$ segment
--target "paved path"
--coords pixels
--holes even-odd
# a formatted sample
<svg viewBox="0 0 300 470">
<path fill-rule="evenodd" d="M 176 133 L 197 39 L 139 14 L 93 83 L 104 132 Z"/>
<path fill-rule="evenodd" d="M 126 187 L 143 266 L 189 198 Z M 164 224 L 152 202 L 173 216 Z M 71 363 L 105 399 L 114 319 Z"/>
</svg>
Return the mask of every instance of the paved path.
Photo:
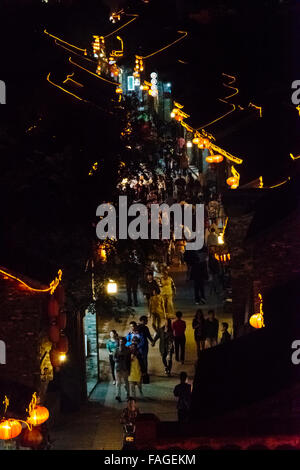
<svg viewBox="0 0 300 470">
<path fill-rule="evenodd" d="M 67 416 L 62 425 L 53 433 L 56 440 L 54 444 L 55 449 L 99 449 L 119 450 L 122 445 L 122 431 L 119 421 L 121 411 L 126 405 L 126 397 L 124 392 L 121 403 L 115 400 L 115 387 L 112 383 L 105 344 L 111 329 L 116 329 L 121 336 L 129 332 L 129 324 L 133 317 L 122 319 L 122 323 L 117 323 L 113 320 L 100 326 L 101 331 L 99 336 L 101 351 L 100 355 L 101 361 L 100 365 L 101 381 L 94 390 L 88 404 L 84 406 L 80 412 Z M 192 283 L 185 281 L 186 273 L 185 269 L 180 267 L 173 267 L 171 274 L 177 287 L 177 293 L 175 301 L 175 309 L 183 311 L 183 319 L 187 322 L 186 360 L 184 365 L 173 360 L 172 377 L 166 377 L 159 352 L 157 342 L 154 348 L 150 346 L 148 359 L 151 384 L 143 386 L 144 396 L 137 399 L 140 411 L 146 413 L 154 413 L 163 421 L 177 421 L 176 402 L 173 396 L 173 388 L 179 381 L 178 376 L 181 371 L 186 371 L 191 382 L 194 375 L 196 356 L 196 348 L 193 335 L 192 320 L 198 306 L 194 304 Z M 215 297 L 208 297 L 208 304 L 201 307 L 206 316 L 208 308 L 214 308 L 218 319 L 229 323 L 229 332 L 233 331 L 231 318 L 227 318 L 223 315 L 222 306 Z M 137 322 L 139 317 L 148 311 L 140 293 L 139 292 L 140 307 L 135 308 L 136 313 L 134 318 Z M 120 297 L 126 298 L 124 285 L 120 293 Z M 155 333 L 149 325 L 151 334 Z"/>
</svg>

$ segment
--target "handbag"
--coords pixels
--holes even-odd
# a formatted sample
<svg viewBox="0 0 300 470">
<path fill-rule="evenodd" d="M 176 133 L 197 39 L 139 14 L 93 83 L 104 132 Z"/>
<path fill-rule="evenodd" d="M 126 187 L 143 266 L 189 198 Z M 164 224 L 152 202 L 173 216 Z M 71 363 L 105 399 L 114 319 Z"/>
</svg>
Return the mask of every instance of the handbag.
<svg viewBox="0 0 300 470">
<path fill-rule="evenodd" d="M 142 379 L 142 383 L 145 384 L 149 384 L 150 382 L 150 378 L 148 373 L 147 373 L 143 375 Z"/>
</svg>

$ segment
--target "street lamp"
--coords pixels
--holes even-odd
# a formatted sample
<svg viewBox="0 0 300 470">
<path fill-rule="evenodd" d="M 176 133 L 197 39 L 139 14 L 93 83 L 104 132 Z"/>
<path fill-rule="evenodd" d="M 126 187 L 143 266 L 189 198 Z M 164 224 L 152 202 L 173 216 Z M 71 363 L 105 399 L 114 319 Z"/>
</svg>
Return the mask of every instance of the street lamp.
<svg viewBox="0 0 300 470">
<path fill-rule="evenodd" d="M 110 279 L 108 283 L 107 284 L 106 289 L 108 294 L 116 294 L 118 289 L 117 288 L 117 283 L 114 281 Z"/>
</svg>

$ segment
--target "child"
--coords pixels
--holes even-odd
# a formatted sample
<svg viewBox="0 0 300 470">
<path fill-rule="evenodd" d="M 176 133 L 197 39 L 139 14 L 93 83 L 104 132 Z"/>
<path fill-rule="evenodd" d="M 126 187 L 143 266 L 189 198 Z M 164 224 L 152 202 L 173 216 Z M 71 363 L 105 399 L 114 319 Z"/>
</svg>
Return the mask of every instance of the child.
<svg viewBox="0 0 300 470">
<path fill-rule="evenodd" d="M 227 322 L 222 322 L 222 329 L 221 327 L 222 336 L 220 342 L 220 344 L 223 344 L 229 342 L 231 340 L 231 336 L 228 332 L 228 326 L 229 326 Z"/>
</svg>

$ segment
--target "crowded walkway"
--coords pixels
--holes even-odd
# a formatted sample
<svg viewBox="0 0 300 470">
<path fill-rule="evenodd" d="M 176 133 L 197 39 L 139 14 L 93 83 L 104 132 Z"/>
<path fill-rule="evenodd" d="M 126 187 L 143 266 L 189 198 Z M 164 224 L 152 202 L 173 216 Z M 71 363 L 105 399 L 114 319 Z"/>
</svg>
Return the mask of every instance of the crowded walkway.
<svg viewBox="0 0 300 470">
<path fill-rule="evenodd" d="M 135 314 L 126 318 L 121 318 L 121 324 L 112 319 L 104 324 L 100 324 L 100 381 L 89 398 L 89 403 L 82 410 L 64 418 L 62 427 L 56 426 L 52 433 L 52 437 L 55 441 L 53 445 L 53 449 L 109 449 L 116 450 L 122 448 L 122 427 L 120 423 L 120 415 L 126 404 L 126 392 L 122 385 L 122 401 L 118 402 L 115 398 L 116 394 L 116 387 L 113 383 L 106 344 L 111 330 L 115 328 L 120 336 L 126 336 L 130 329 L 129 325 L 132 320 L 138 322 L 141 315 L 147 314 L 147 305 L 139 288 L 138 293 L 139 306 L 134 308 Z M 185 371 L 188 376 L 188 381 L 192 384 L 197 358 L 197 351 L 192 324 L 195 313 L 199 306 L 195 304 L 193 296 L 193 281 L 186 282 L 186 266 L 175 264 L 171 268 L 170 273 L 176 286 L 176 296 L 174 300 L 175 311 L 182 310 L 183 320 L 187 323 L 186 334 L 186 355 L 184 364 L 178 363 L 173 355 L 173 365 L 170 377 L 166 376 L 159 351 L 159 341 L 153 348 L 149 344 L 148 369 L 151 384 L 143 385 L 143 395 L 141 398 L 137 390 L 137 403 L 142 413 L 154 413 L 161 421 L 177 421 L 176 399 L 173 394 L 174 387 L 178 384 L 180 372 Z M 229 332 L 232 333 L 232 319 L 224 314 L 222 302 L 214 295 L 207 295 L 207 304 L 200 306 L 206 318 L 209 310 L 214 309 L 220 324 L 225 321 L 229 324 Z M 127 300 L 125 282 L 119 292 L 120 299 Z M 154 336 L 154 330 L 149 323 L 150 334 Z M 85 439 L 83 439 L 82 426 L 85 430 Z M 219 342 L 221 337 L 221 332 L 219 328 Z"/>
</svg>

